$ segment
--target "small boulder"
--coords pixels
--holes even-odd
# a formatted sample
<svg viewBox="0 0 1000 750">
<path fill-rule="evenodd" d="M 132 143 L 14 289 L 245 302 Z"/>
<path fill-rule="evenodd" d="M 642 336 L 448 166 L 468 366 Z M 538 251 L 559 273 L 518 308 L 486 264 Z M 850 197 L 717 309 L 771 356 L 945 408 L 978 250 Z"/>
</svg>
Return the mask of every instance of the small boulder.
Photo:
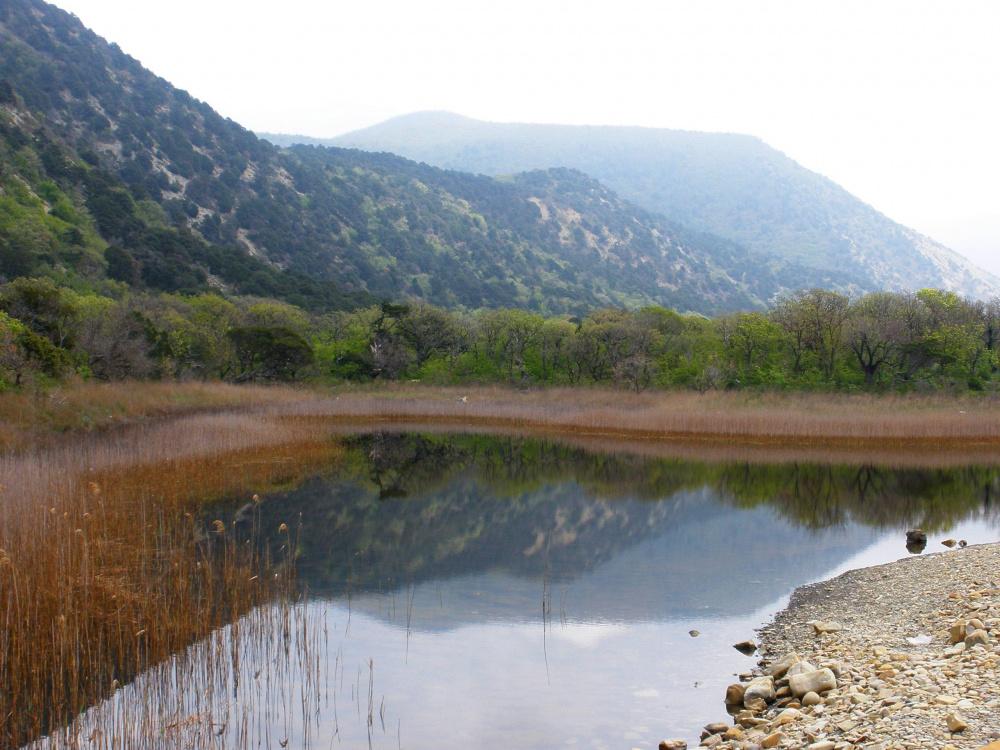
<svg viewBox="0 0 1000 750">
<path fill-rule="evenodd" d="M 774 679 L 769 676 L 762 676 L 754 679 L 746 686 L 744 693 L 744 705 L 749 708 L 748 702 L 754 700 L 759 699 L 768 702 L 774 700 L 775 696 Z"/>
<path fill-rule="evenodd" d="M 964 641 L 967 635 L 967 622 L 964 620 L 957 620 L 949 629 L 950 643 L 953 645 Z"/>
<path fill-rule="evenodd" d="M 725 701 L 726 705 L 731 706 L 735 706 L 742 705 L 744 701 L 745 687 L 741 684 L 735 683 L 728 686 L 726 690 Z"/>
<path fill-rule="evenodd" d="M 977 629 L 964 638 L 966 648 L 970 648 L 976 645 L 989 646 L 989 635 L 985 630 Z"/>
<path fill-rule="evenodd" d="M 700 631 L 696 630 L 697 629 L 693 629 L 689 631 L 689 636 L 694 637 L 692 638 L 697 637 L 700 635 Z"/>
<path fill-rule="evenodd" d="M 720 722 L 713 722 L 704 727 L 704 736 L 719 734 L 723 734 L 730 726 L 728 723 Z"/>
<path fill-rule="evenodd" d="M 843 628 L 842 624 L 836 621 L 810 621 L 816 635 L 821 635 L 819 634 L 840 632 Z"/>
<path fill-rule="evenodd" d="M 794 708 L 786 708 L 777 716 L 773 722 L 773 726 L 784 726 L 798 720 L 802 715 L 800 711 Z"/>
<path fill-rule="evenodd" d="M 749 656 L 756 652 L 757 648 L 757 644 L 751 640 L 746 640 L 734 644 L 734 648 L 744 654 Z"/>
<path fill-rule="evenodd" d="M 946 723 L 950 732 L 955 733 L 963 731 L 969 726 L 962 716 L 957 713 L 951 713 L 946 716 Z"/>
<path fill-rule="evenodd" d="M 927 540 L 927 534 L 921 529 L 913 529 L 906 532 L 906 536 L 907 544 L 926 544 Z"/>
<path fill-rule="evenodd" d="M 821 741 L 815 742 L 807 746 L 807 750 L 834 750 L 836 747 L 836 742 L 829 740 L 825 740 Z"/>
<path fill-rule="evenodd" d="M 802 705 L 806 707 L 814 706 L 822 703 L 822 699 L 815 691 L 811 691 L 804 694 L 801 700 Z"/>
<path fill-rule="evenodd" d="M 762 740 L 760 744 L 761 748 L 774 748 L 779 745 L 784 737 L 783 733 L 776 732 L 770 735 L 769 735 Z"/>
<path fill-rule="evenodd" d="M 775 678 L 780 678 L 786 673 L 791 666 L 803 659 L 795 652 L 790 652 L 777 661 L 771 664 L 765 669 L 765 673 Z"/>
<path fill-rule="evenodd" d="M 786 677 L 790 678 L 795 675 L 813 671 L 814 671 L 818 668 L 808 661 L 803 660 L 791 666 L 786 673 Z"/>
<path fill-rule="evenodd" d="M 658 750 L 687 750 L 688 746 L 686 741 L 677 739 L 673 739 L 669 740 L 662 740 L 658 746 Z"/>
<path fill-rule="evenodd" d="M 837 679 L 831 670 L 827 668 L 820 669 L 796 675 L 789 679 L 789 686 L 793 695 L 797 697 L 801 697 L 810 692 L 820 693 L 837 688 Z"/>
</svg>

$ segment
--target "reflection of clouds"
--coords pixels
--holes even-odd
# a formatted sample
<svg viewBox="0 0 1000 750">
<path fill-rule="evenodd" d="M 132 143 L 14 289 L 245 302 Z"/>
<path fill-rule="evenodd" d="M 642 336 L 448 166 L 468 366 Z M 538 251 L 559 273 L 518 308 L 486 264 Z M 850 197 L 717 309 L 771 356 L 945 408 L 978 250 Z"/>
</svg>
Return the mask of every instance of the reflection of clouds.
<svg viewBox="0 0 1000 750">
<path fill-rule="evenodd" d="M 614 636 L 627 634 L 629 629 L 625 624 L 568 623 L 563 625 L 557 623 L 548 630 L 548 638 L 557 641 L 564 641 L 581 649 L 593 649 L 602 644 L 605 640 Z"/>
</svg>

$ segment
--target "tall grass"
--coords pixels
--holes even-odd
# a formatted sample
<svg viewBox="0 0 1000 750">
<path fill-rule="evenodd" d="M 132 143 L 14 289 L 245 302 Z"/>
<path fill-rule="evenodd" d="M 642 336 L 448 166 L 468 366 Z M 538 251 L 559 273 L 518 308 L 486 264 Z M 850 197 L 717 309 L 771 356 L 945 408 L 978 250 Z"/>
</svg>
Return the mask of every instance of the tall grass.
<svg viewBox="0 0 1000 750">
<path fill-rule="evenodd" d="M 889 446 L 962 444 L 1000 446 L 1000 401 L 983 398 L 801 394 L 651 392 L 637 395 L 628 392 L 590 389 L 553 389 L 526 391 L 499 388 L 451 389 L 415 388 L 411 386 L 345 392 L 332 399 L 309 398 L 283 407 L 280 413 L 366 423 L 415 421 L 518 428 L 535 428 L 572 435 L 625 436 L 642 439 L 715 441 L 785 445 Z"/>
<path fill-rule="evenodd" d="M 170 383 L 150 382 L 90 383 L 72 382 L 50 390 L 26 390 L 0 394 L 0 450 L 24 450 L 43 442 L 51 444 L 54 436 L 82 431 L 101 431 L 153 417 L 179 416 L 211 410 L 248 408 L 287 403 L 314 397 L 311 391 L 281 387 L 239 386 L 223 383 Z"/>
<path fill-rule="evenodd" d="M 311 440 L 299 427 L 268 422 L 246 413 L 191 417 L 0 457 L 0 690 L 0 747 L 14 747 L 53 731 L 151 665 L 156 664 L 222 625 L 230 624 L 257 604 L 288 590 L 289 560 L 262 557 L 258 545 L 239 540 L 232 525 L 219 519 L 201 518 L 199 512 L 207 501 L 228 496 L 242 497 L 253 506 L 252 496 L 330 462 L 339 448 L 329 440 Z"/>
</svg>

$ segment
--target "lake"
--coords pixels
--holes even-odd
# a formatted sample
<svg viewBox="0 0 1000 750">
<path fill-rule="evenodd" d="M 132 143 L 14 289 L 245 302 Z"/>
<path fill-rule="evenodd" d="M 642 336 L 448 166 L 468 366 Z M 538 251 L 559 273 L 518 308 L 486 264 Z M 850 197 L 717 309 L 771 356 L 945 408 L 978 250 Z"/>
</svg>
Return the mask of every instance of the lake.
<svg viewBox="0 0 1000 750">
<path fill-rule="evenodd" d="M 293 548 L 301 602 L 263 607 L 140 677 L 91 711 L 90 720 L 177 744 L 209 731 L 219 747 L 524 748 L 654 748 L 662 737 L 696 739 L 703 724 L 727 718 L 722 701 L 726 685 L 756 662 L 732 648 L 783 607 L 795 586 L 906 556 L 905 530 L 921 526 L 931 537 L 926 552 L 944 551 L 940 540 L 997 541 L 1000 515 L 993 499 L 1000 488 L 1000 471 L 989 468 L 930 469 L 698 462 L 595 451 L 537 439 L 481 435 L 369 434 L 344 437 L 342 458 L 296 485 L 265 496 L 251 514 L 238 498 L 223 502 L 211 512 L 247 525 L 246 541 L 279 556 L 285 544 Z M 108 719 L 137 699 L 145 708 L 142 722 Z"/>
</svg>

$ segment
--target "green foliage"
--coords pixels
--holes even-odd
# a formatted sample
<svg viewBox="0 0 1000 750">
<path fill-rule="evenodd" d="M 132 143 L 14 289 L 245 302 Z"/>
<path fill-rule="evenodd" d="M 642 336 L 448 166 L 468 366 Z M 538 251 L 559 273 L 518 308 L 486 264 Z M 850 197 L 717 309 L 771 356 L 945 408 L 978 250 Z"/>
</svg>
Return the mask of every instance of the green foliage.
<svg viewBox="0 0 1000 750">
<path fill-rule="evenodd" d="M 302 370 L 313 362 L 315 356 L 309 343 L 293 330 L 285 327 L 269 327 L 257 325 L 231 329 L 229 336 L 233 343 L 238 370 L 236 376 L 237 381 L 275 380 L 284 381 L 294 380 Z"/>
</svg>

